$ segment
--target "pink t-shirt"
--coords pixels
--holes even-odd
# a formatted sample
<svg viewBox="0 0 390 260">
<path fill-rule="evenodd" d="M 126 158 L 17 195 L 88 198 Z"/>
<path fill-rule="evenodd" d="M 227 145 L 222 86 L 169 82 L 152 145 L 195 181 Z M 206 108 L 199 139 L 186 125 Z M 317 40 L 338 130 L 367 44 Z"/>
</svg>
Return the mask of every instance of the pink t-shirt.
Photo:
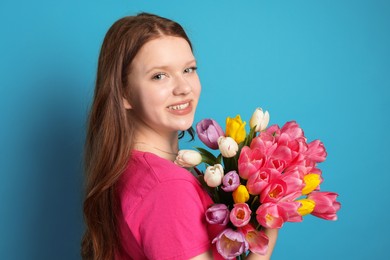
<svg viewBox="0 0 390 260">
<path fill-rule="evenodd" d="M 212 249 L 214 259 L 223 259 L 216 251 L 215 246 L 211 247 L 211 241 L 223 228 L 216 225 L 209 225 L 205 219 L 205 211 L 213 202 L 197 180 L 190 172 L 169 161 L 147 152 L 133 151 L 130 161 L 119 182 L 119 194 L 122 212 L 119 221 L 122 245 L 124 250 L 116 259 L 187 259 L 198 255 Z"/>
</svg>

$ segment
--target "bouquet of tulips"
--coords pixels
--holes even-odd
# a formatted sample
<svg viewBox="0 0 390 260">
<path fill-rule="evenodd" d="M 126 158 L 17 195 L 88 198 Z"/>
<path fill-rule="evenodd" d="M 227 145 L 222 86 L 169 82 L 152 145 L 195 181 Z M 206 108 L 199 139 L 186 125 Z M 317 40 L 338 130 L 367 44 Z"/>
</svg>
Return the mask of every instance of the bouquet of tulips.
<svg viewBox="0 0 390 260">
<path fill-rule="evenodd" d="M 220 150 L 217 156 L 204 148 L 197 148 L 198 151 L 188 150 L 181 150 L 175 162 L 179 165 L 185 167 L 192 167 L 202 162 L 206 163 L 206 169 L 200 180 L 207 189 L 212 197 L 214 203 L 206 212 L 205 217 L 208 223 L 225 227 L 223 231 L 213 240 L 219 253 L 226 259 L 244 258 L 248 250 L 255 253 L 264 255 L 267 251 L 268 243 L 268 238 L 264 232 L 264 228 L 281 228 L 285 222 L 301 222 L 303 216 L 309 214 L 328 220 L 336 220 L 338 211 L 341 205 L 336 200 L 338 193 L 320 191 L 320 185 L 323 181 L 322 173 L 317 164 L 324 161 L 327 155 L 323 142 L 316 140 L 308 143 L 303 131 L 295 121 L 288 122 L 281 127 L 274 125 L 268 127 L 269 119 L 269 113 L 257 108 L 251 117 L 249 134 L 246 130 L 246 122 L 242 121 L 240 116 L 226 118 L 226 132 L 214 119 L 203 119 L 196 126 L 196 131 L 199 138 L 209 149 Z"/>
</svg>

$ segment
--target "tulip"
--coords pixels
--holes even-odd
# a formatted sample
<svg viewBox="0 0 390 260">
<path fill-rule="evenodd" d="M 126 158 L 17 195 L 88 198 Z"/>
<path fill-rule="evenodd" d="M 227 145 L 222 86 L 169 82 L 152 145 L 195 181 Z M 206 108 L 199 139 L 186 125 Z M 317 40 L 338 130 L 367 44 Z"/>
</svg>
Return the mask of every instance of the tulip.
<svg viewBox="0 0 390 260">
<path fill-rule="evenodd" d="M 250 125 L 251 129 L 255 127 L 255 132 L 259 132 L 265 130 L 267 127 L 270 119 L 268 111 L 265 112 L 265 114 L 261 108 L 257 108 L 253 114 L 250 120 Z"/>
<path fill-rule="evenodd" d="M 287 187 L 286 183 L 283 180 L 277 179 L 276 180 L 267 185 L 262 191 L 260 195 L 260 199 L 261 203 L 269 202 L 273 202 L 275 203 L 279 201 L 284 198 L 285 194 L 286 195 Z"/>
<path fill-rule="evenodd" d="M 249 245 L 249 250 L 254 253 L 260 254 L 261 255 L 265 255 L 268 249 L 268 245 L 269 241 L 268 237 L 263 231 L 259 231 L 255 229 L 252 225 L 249 224 L 245 226 L 240 228 L 239 230 L 244 234 L 245 238 Z"/>
<path fill-rule="evenodd" d="M 275 141 L 275 140 L 274 136 L 273 136 L 267 132 L 261 132 L 258 136 L 253 138 L 250 144 L 250 148 L 253 149 L 258 149 L 264 154 L 267 156 L 271 156 L 277 147 L 278 145 Z"/>
<path fill-rule="evenodd" d="M 244 146 L 241 150 L 240 155 L 238 161 L 238 170 L 240 177 L 246 180 L 251 176 L 257 172 L 265 164 L 266 160 L 266 158 L 263 152 L 259 149 L 252 149 L 247 146 Z"/>
<path fill-rule="evenodd" d="M 226 259 L 233 259 L 238 256 L 247 251 L 249 247 L 249 246 L 244 236 L 241 232 L 237 231 L 233 231 L 232 229 L 228 228 L 221 232 L 218 236 L 214 238 L 212 242 L 214 244 L 215 242 L 218 253 L 224 257 Z"/>
<path fill-rule="evenodd" d="M 230 213 L 230 220 L 233 225 L 237 227 L 242 227 L 248 224 L 251 218 L 251 214 L 252 212 L 249 207 L 246 203 L 237 203 L 233 205 L 233 208 Z"/>
<path fill-rule="evenodd" d="M 220 164 L 216 164 L 213 166 L 209 166 L 207 167 L 204 175 L 204 179 L 208 186 L 211 187 L 215 187 L 219 186 L 222 182 L 222 179 L 224 175 L 224 171 L 222 165 Z"/>
<path fill-rule="evenodd" d="M 308 148 L 305 154 L 309 160 L 312 160 L 319 163 L 319 162 L 323 162 L 326 159 L 327 153 L 325 149 L 324 144 L 319 140 L 314 140 L 308 144 Z"/>
<path fill-rule="evenodd" d="M 234 139 L 230 137 L 224 137 L 222 136 L 218 138 L 218 143 L 219 149 L 223 157 L 228 158 L 234 157 L 237 153 L 238 149 L 238 145 Z"/>
<path fill-rule="evenodd" d="M 283 209 L 287 217 L 286 221 L 289 222 L 299 222 L 303 221 L 303 219 L 301 215 L 299 213 L 299 211 L 298 211 L 302 204 L 300 202 L 296 201 L 281 201 L 283 202 L 278 202 L 277 204 L 279 208 Z"/>
<path fill-rule="evenodd" d="M 290 164 L 299 154 L 294 151 L 287 145 L 281 143 L 280 142 L 274 151 L 271 158 L 273 164 L 275 164 L 275 162 L 277 162 L 276 164 L 281 166 L 284 167 Z M 281 134 L 279 141 L 280 140 L 284 138 L 288 138 L 289 137 L 285 134 Z"/>
<path fill-rule="evenodd" d="M 302 190 L 302 194 L 305 195 L 310 193 L 316 189 L 322 181 L 321 177 L 319 174 L 309 173 L 311 174 L 306 174 L 303 179 L 305 184 L 305 186 Z"/>
<path fill-rule="evenodd" d="M 259 206 L 259 207 L 256 212 L 256 218 L 260 225 L 261 224 L 263 227 L 268 228 L 281 228 L 288 217 L 286 212 L 285 210 L 274 203 L 264 203 Z"/>
<path fill-rule="evenodd" d="M 224 204 L 214 204 L 214 205 L 207 209 L 205 214 L 206 216 L 206 221 L 211 224 L 216 224 L 225 226 L 228 223 L 229 219 L 229 211 L 226 205 Z"/>
<path fill-rule="evenodd" d="M 240 184 L 240 180 L 239 176 L 236 171 L 231 171 L 224 175 L 224 176 L 222 181 L 223 185 L 221 188 L 225 191 L 227 192 L 231 192 L 235 190 Z"/>
<path fill-rule="evenodd" d="M 306 139 L 303 131 L 295 121 L 292 121 L 285 123 L 281 129 L 281 134 L 285 133 L 288 137 L 288 140 L 297 140 L 306 141 Z"/>
<path fill-rule="evenodd" d="M 301 203 L 301 205 L 298 209 L 298 213 L 302 216 L 304 216 L 311 213 L 314 209 L 315 205 L 315 202 L 313 200 L 307 199 L 301 199 L 296 201 Z"/>
<path fill-rule="evenodd" d="M 271 136 L 275 138 L 275 141 L 278 141 L 278 139 L 281 133 L 281 131 L 280 127 L 276 124 L 275 124 L 273 125 L 272 125 L 266 129 L 265 133 L 267 133 L 267 136 Z M 262 132 L 261 134 L 262 136 L 264 132 Z"/>
<path fill-rule="evenodd" d="M 244 203 L 248 201 L 250 196 L 249 195 L 247 188 L 243 185 L 239 185 L 235 191 L 234 190 L 232 194 L 234 202 L 235 203 Z"/>
<path fill-rule="evenodd" d="M 224 133 L 221 127 L 215 120 L 211 119 L 204 119 L 197 123 L 196 128 L 196 132 L 199 138 L 204 144 L 210 148 L 215 150 L 218 149 L 218 139 L 220 136 L 224 136 Z"/>
<path fill-rule="evenodd" d="M 271 168 L 264 168 L 257 173 L 250 176 L 247 182 L 246 186 L 248 190 L 249 193 L 253 195 L 257 195 L 261 193 L 266 186 L 274 179 L 278 177 L 279 177 L 280 173 L 276 170 Z"/>
<path fill-rule="evenodd" d="M 308 195 L 307 199 L 315 201 L 315 205 L 314 209 L 311 214 L 317 217 L 322 218 L 328 220 L 337 220 L 337 214 L 336 216 L 337 211 L 341 208 L 341 204 L 340 203 L 336 201 L 336 199 L 338 195 L 337 193 L 329 192 L 313 192 Z"/>
<path fill-rule="evenodd" d="M 286 188 L 284 196 L 283 201 L 288 201 L 286 200 L 292 201 L 296 199 L 302 195 L 302 190 L 304 186 L 304 183 L 302 179 L 302 175 L 300 171 L 299 171 L 297 167 L 296 169 L 292 169 L 289 171 L 284 172 L 283 174 L 279 175 L 280 179 L 281 180 L 286 184 Z"/>
<path fill-rule="evenodd" d="M 182 167 L 187 167 L 185 168 L 192 167 L 193 167 L 201 163 L 202 159 L 202 157 L 200 153 L 196 151 L 192 150 L 180 150 L 178 153 L 178 154 L 174 163 Z"/>
<path fill-rule="evenodd" d="M 232 137 L 237 143 L 238 144 L 245 140 L 246 135 L 246 131 L 245 128 L 246 122 L 243 122 L 241 119 L 240 115 L 238 115 L 234 118 L 232 118 L 228 117 L 226 120 L 226 136 Z"/>
</svg>

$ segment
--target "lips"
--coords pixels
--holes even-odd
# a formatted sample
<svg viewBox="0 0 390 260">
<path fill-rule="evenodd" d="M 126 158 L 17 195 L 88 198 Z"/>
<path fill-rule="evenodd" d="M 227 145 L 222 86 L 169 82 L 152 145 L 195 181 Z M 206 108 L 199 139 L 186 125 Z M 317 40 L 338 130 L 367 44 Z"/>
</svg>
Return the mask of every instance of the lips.
<svg viewBox="0 0 390 260">
<path fill-rule="evenodd" d="M 191 102 L 190 100 L 182 102 L 174 104 L 173 104 L 167 107 L 167 108 L 171 113 L 179 115 L 184 115 L 189 113 L 192 111 L 192 107 Z"/>
<path fill-rule="evenodd" d="M 182 110 L 188 107 L 189 106 L 189 102 L 187 102 L 187 103 L 175 105 L 169 106 L 168 109 L 175 110 Z"/>
</svg>

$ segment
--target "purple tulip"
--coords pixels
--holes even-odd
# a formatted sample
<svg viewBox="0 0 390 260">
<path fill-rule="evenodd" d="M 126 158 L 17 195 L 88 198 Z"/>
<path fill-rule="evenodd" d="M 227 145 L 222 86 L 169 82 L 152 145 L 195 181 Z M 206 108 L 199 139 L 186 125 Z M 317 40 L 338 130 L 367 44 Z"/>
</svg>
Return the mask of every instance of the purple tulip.
<svg viewBox="0 0 390 260">
<path fill-rule="evenodd" d="M 232 229 L 228 228 L 221 232 L 217 237 L 213 239 L 212 243 L 216 243 L 216 247 L 219 254 L 223 256 L 226 259 L 233 259 L 238 256 L 247 251 L 249 247 L 249 243 L 245 240 L 245 236 L 242 233 L 237 231 L 233 231 Z"/>
<path fill-rule="evenodd" d="M 223 225 L 223 226 L 227 224 L 229 220 L 229 211 L 226 205 L 224 204 L 215 204 L 211 206 L 211 207 L 207 209 L 206 214 L 205 212 L 207 222 L 211 224 L 216 224 Z"/>
<path fill-rule="evenodd" d="M 196 127 L 196 131 L 199 138 L 204 144 L 210 148 L 215 150 L 218 149 L 218 139 L 220 136 L 224 136 L 224 132 L 221 127 L 215 120 L 211 119 L 204 119 L 197 123 Z"/>
<path fill-rule="evenodd" d="M 223 186 L 221 187 L 224 191 L 229 192 L 231 192 L 235 190 L 240 184 L 240 180 L 239 176 L 236 171 L 231 171 L 227 173 L 226 173 L 222 180 Z"/>
</svg>

